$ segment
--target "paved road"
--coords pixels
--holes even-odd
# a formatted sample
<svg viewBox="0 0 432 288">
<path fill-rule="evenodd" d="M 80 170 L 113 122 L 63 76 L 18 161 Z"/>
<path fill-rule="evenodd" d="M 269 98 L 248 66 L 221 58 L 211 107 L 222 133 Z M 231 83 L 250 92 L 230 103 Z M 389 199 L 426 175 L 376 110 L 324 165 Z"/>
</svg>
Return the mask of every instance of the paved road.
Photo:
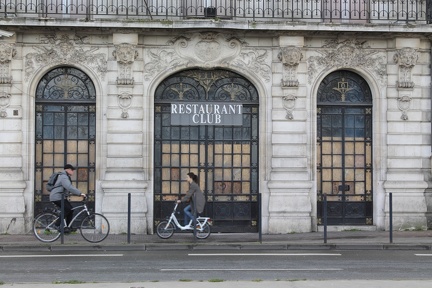
<svg viewBox="0 0 432 288">
<path fill-rule="evenodd" d="M 117 283 L 95 283 L 73 284 L 14 284 L 12 285 L 6 284 L 0 287 L 5 288 L 91 288 L 176 288 L 200 288 L 204 287 L 209 288 L 293 288 L 348 288 L 397 288 L 405 288 L 409 287 L 422 288 L 431 288 L 432 281 L 419 280 L 415 281 L 399 280 L 395 281 L 357 280 L 328 280 L 326 281 L 263 281 L 259 282 L 255 281 L 235 281 L 213 282 L 143 282 Z"/>
<path fill-rule="evenodd" d="M 196 251 L 163 251 L 81 252 L 68 253 L 56 252 L 0 252 L 0 281 L 7 283 L 51 283 L 56 282 L 67 283 L 73 281 L 113 283 L 117 282 L 146 282 L 146 286 L 138 286 L 149 288 L 150 283 L 167 282 L 232 281 L 248 281 L 252 283 L 258 283 L 263 280 L 289 283 L 294 282 L 333 280 L 421 280 L 432 281 L 432 251 L 387 251 L 330 251 L 326 250 L 320 251 L 258 251 L 208 250 Z"/>
</svg>

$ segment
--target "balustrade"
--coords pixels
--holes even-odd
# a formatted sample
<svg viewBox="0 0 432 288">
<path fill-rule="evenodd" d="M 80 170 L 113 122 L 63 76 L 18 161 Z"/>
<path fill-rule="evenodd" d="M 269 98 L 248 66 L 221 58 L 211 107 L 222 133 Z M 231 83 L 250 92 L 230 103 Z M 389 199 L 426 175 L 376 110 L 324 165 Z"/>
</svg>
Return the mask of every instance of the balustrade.
<svg viewBox="0 0 432 288">
<path fill-rule="evenodd" d="M 0 17 L 5 17 L 72 18 L 70 17 L 86 18 L 87 20 L 110 19 L 120 20 L 126 18 L 141 20 L 163 19 L 174 20 L 192 18 L 244 19 L 255 21 L 266 20 L 279 20 L 296 22 L 301 21 L 312 21 L 362 23 L 371 22 L 395 22 L 430 21 L 430 7 L 432 0 L 1 0 L 0 5 Z"/>
</svg>

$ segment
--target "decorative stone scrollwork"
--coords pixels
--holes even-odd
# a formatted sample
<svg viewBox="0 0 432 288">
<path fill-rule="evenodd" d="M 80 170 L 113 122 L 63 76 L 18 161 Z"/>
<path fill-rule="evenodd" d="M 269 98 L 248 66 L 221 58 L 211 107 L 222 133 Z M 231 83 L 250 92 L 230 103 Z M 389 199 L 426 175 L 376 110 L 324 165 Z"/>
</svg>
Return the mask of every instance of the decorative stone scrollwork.
<svg viewBox="0 0 432 288">
<path fill-rule="evenodd" d="M 132 101 L 133 96 L 130 93 L 126 92 L 122 92 L 122 93 L 118 95 L 118 104 L 122 111 L 121 117 L 123 118 L 127 118 L 129 117 L 128 110 L 131 107 Z"/>
<path fill-rule="evenodd" d="M 385 53 L 378 50 L 372 49 L 364 42 L 357 40 L 346 40 L 342 41 L 328 40 L 322 49 L 317 49 L 317 52 L 323 56 L 310 56 L 307 61 L 308 65 L 308 82 L 311 83 L 314 78 L 315 74 L 319 72 L 336 68 L 362 68 L 369 71 L 379 79 L 382 85 L 386 85 L 386 58 Z"/>
<path fill-rule="evenodd" d="M 238 39 L 234 37 L 228 37 L 224 34 L 211 31 L 190 34 L 178 37 L 169 42 L 180 57 L 188 60 L 191 64 L 200 65 L 207 67 L 211 67 L 218 63 L 228 63 L 239 54 L 244 43 L 243 43 Z"/>
<path fill-rule="evenodd" d="M 88 67 L 93 70 L 103 78 L 103 79 L 107 70 L 107 65 L 106 54 L 102 53 L 94 53 L 100 48 L 94 48 L 94 47 L 86 49 L 83 46 L 85 37 L 65 35 L 47 35 L 41 39 L 41 45 L 34 46 L 36 52 L 32 53 L 28 53 L 25 57 L 25 80 L 27 81 L 36 70 L 47 65 L 52 66 L 57 65 L 78 64 Z"/>
<path fill-rule="evenodd" d="M 285 47 L 281 48 L 281 50 L 278 55 L 278 59 L 283 63 L 283 78 L 281 83 L 282 87 L 298 87 L 299 83 L 297 77 L 297 68 L 303 56 L 300 48 L 294 46 Z"/>
<path fill-rule="evenodd" d="M 10 63 L 17 52 L 14 44 L 6 43 L 0 43 L 0 84 L 11 84 L 12 80 L 12 76 L 10 76 Z"/>
<path fill-rule="evenodd" d="M 145 64 L 144 73 L 144 79 L 149 80 L 159 73 L 168 69 L 174 70 L 179 68 L 192 67 L 197 66 L 209 68 L 220 67 L 232 67 L 236 70 L 248 71 L 257 75 L 265 81 L 270 83 L 271 75 L 271 55 L 267 49 L 244 49 L 248 44 L 238 38 L 210 31 L 208 32 L 188 34 L 177 37 L 167 43 L 173 48 L 165 49 L 160 48 L 147 50 L 149 61 Z"/>
<path fill-rule="evenodd" d="M 417 50 L 412 48 L 406 47 L 398 50 L 394 56 L 395 63 L 399 64 L 399 80 L 397 84 L 399 88 L 414 88 L 414 83 L 411 78 L 412 68 L 416 65 L 418 58 L 418 54 Z"/>
<path fill-rule="evenodd" d="M 246 50 L 243 52 L 241 52 L 239 56 L 232 61 L 231 66 L 235 67 L 238 69 L 246 69 L 259 76 L 267 82 L 270 82 L 271 68 L 269 64 L 268 64 L 270 60 L 268 51 L 263 49 L 257 49 L 255 50 Z"/>
<path fill-rule="evenodd" d="M 135 60 L 138 56 L 138 52 L 136 50 L 136 46 L 131 44 L 123 43 L 114 47 L 117 48 L 113 51 L 113 55 L 116 59 L 119 67 L 119 77 L 117 77 L 117 85 L 134 85 L 134 79 L 132 76 L 132 65 Z"/>
<path fill-rule="evenodd" d="M 405 120 L 409 120 L 408 119 L 407 111 L 409 110 L 412 98 L 408 96 L 405 95 L 397 98 L 398 104 L 398 109 L 402 112 L 401 119 L 405 121 Z"/>
<path fill-rule="evenodd" d="M 295 104 L 297 97 L 293 95 L 287 95 L 282 98 L 283 106 L 287 113 L 285 118 L 288 120 L 292 120 L 294 119 L 293 112 L 295 105 Z"/>
<path fill-rule="evenodd" d="M 8 116 L 7 115 L 6 108 L 10 105 L 10 101 L 11 95 L 8 93 L 4 92 L 0 92 L 0 118 L 4 118 Z"/>
<path fill-rule="evenodd" d="M 181 58 L 173 51 L 162 49 L 149 49 L 147 53 L 150 60 L 145 64 L 144 75 L 144 79 L 148 80 L 152 79 L 156 75 L 169 67 L 174 68 L 180 66 L 188 66 L 187 60 Z"/>
</svg>

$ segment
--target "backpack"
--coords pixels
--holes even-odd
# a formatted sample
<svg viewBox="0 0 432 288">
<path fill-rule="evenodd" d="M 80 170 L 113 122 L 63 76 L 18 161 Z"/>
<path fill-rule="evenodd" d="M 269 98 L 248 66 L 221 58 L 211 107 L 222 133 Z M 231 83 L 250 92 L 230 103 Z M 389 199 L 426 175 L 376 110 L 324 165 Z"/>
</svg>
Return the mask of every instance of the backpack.
<svg viewBox="0 0 432 288">
<path fill-rule="evenodd" d="M 54 172 L 49 178 L 49 179 L 46 185 L 46 190 L 50 192 L 51 191 L 56 187 L 55 185 L 57 181 L 58 175 L 59 177 L 60 172 Z"/>
</svg>

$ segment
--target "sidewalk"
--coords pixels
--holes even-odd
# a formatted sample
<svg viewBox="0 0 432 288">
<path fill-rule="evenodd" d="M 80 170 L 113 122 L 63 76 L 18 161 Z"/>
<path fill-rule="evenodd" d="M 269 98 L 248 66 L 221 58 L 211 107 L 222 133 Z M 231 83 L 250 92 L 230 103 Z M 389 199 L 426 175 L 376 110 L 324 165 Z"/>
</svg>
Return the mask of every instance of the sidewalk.
<svg viewBox="0 0 432 288">
<path fill-rule="evenodd" d="M 430 280 L 367 280 L 328 280 L 316 281 L 301 280 L 297 281 L 261 281 L 257 282 L 251 281 L 225 281 L 216 283 L 210 282 L 150 282 L 128 283 L 96 283 L 74 284 L 57 284 L 45 283 L 41 284 L 35 283 L 21 283 L 5 284 L 0 287 L 9 288 L 90 288 L 164 288 L 168 287 L 173 288 L 200 288 L 204 287 L 213 288 L 266 288 L 270 287 L 275 288 L 319 288 L 323 287 L 340 288 L 362 288 L 366 287 L 371 288 L 404 288 L 408 287 L 423 288 L 430 288 L 432 283 Z"/>
<path fill-rule="evenodd" d="M 78 250 L 82 251 L 89 250 L 109 250 L 113 251 L 130 250 L 138 250 L 183 249 L 187 250 L 200 249 L 242 249 L 265 250 L 307 250 L 314 249 L 343 250 L 381 250 L 388 249 L 432 250 L 432 231 L 393 231 L 393 242 L 390 244 L 390 231 L 351 231 L 327 232 L 327 243 L 324 243 L 324 232 L 301 233 L 278 235 L 262 235 L 262 242 L 259 241 L 259 235 L 250 233 L 212 233 L 208 239 L 202 240 L 195 239 L 191 233 L 176 233 L 169 239 L 161 239 L 156 235 L 132 235 L 128 244 L 127 235 L 110 235 L 102 243 L 90 243 L 84 240 L 79 233 L 64 236 L 64 245 L 60 239 L 52 243 L 43 243 L 37 240 L 33 234 L 17 235 L 0 235 L 0 251 L 40 250 L 44 251 L 51 250 L 55 251 Z"/>
</svg>

